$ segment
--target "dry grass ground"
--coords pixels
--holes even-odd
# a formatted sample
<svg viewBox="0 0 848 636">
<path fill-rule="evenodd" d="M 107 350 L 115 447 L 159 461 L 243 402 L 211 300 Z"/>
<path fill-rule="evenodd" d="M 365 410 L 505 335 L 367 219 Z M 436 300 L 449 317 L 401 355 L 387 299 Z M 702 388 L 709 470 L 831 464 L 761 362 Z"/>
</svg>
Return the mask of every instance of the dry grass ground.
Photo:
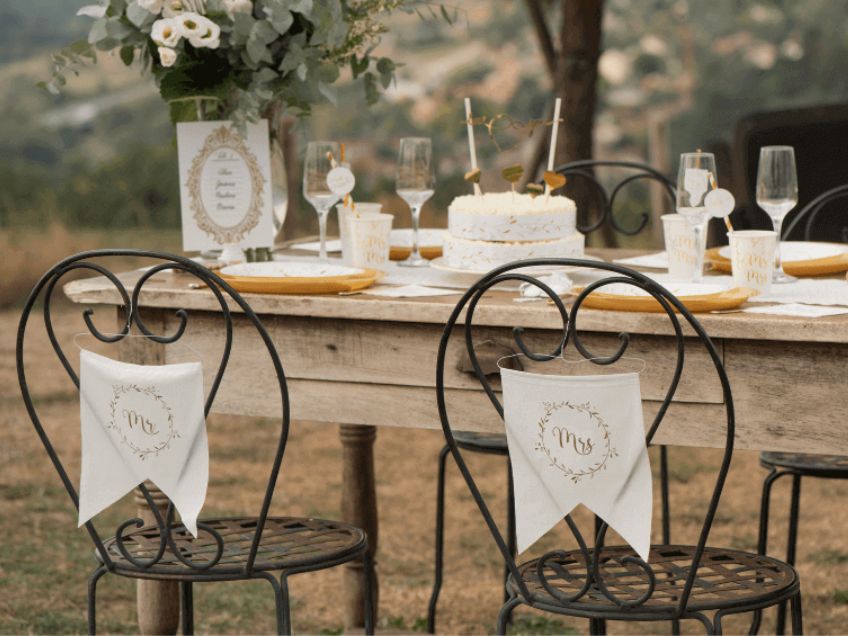
<svg viewBox="0 0 848 636">
<path fill-rule="evenodd" d="M 0 586 L 0 633 L 83 633 L 85 629 L 85 581 L 94 564 L 91 545 L 76 523 L 71 505 L 34 434 L 20 402 L 14 368 L 14 336 L 18 310 L 0 312 Z M 380 627 L 395 632 L 422 632 L 432 576 L 436 455 L 443 442 L 439 431 L 380 430 L 376 451 L 381 530 L 378 562 L 381 576 Z M 445 580 L 439 614 L 440 633 L 491 633 L 500 600 L 501 561 L 456 469 L 449 469 Z M 847 483 L 810 480 L 804 483 L 799 561 L 805 589 L 805 617 L 808 634 L 848 632 L 848 538 L 845 534 Z M 205 513 L 251 512 L 257 508 L 274 427 L 271 422 L 213 416 L 209 422 L 212 478 Z M 274 507 L 276 513 L 338 516 L 342 451 L 335 427 L 323 425 L 295 425 Z M 271 592 L 266 583 L 230 583 L 200 586 L 195 595 L 198 633 L 270 633 L 274 627 Z M 75 481 L 78 476 L 78 405 L 73 388 L 56 361 L 44 337 L 29 352 L 38 404 Z M 713 536 L 713 544 L 754 549 L 760 487 L 764 474 L 753 452 L 737 452 Z M 676 541 L 690 541 L 695 534 L 718 456 L 712 450 L 672 449 L 673 505 Z M 334 570 L 295 577 L 292 582 L 294 627 L 298 633 L 341 633 L 340 572 Z M 134 590 L 132 582 L 109 576 L 100 584 L 100 628 L 107 632 L 136 632 Z M 470 460 L 495 510 L 504 510 L 505 468 L 501 458 L 480 456 Z M 513 633 L 586 633 L 586 623 L 519 610 Z M 775 492 L 774 544 L 782 547 L 788 503 L 787 483 Z M 83 328 L 79 310 L 65 307 L 60 318 L 63 343 Z M 666 625 L 611 625 L 611 633 L 670 633 Z M 98 519 L 106 533 L 132 508 L 127 500 Z M 567 543 L 561 528 L 544 539 L 532 552 Z M 727 633 L 743 632 L 744 620 L 727 624 Z M 688 625 L 687 633 L 703 633 L 698 625 Z M 773 629 L 773 618 L 769 616 L 764 630 Z"/>
</svg>

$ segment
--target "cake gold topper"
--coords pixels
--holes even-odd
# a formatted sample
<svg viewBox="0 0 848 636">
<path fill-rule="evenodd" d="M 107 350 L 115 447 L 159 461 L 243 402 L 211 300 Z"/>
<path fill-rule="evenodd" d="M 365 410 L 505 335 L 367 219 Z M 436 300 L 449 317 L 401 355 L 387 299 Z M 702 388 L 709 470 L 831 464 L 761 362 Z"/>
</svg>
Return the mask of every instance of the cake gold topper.
<svg viewBox="0 0 848 636">
<path fill-rule="evenodd" d="M 471 167 L 464 177 L 466 181 L 473 184 L 475 197 L 483 194 L 480 186 L 481 172 L 477 165 L 476 146 L 474 132 L 475 126 L 482 125 L 486 128 L 490 138 L 499 151 L 503 151 L 496 136 L 496 130 L 507 129 L 528 129 L 528 137 L 532 136 L 539 126 L 551 126 L 551 139 L 547 169 L 544 180 L 545 184 L 544 190 L 546 197 L 550 195 L 551 191 L 565 184 L 565 177 L 554 173 L 554 163 L 561 108 L 561 98 L 556 98 L 553 119 L 549 121 L 542 119 L 532 119 L 527 122 L 523 122 L 504 113 L 499 113 L 492 117 L 479 116 L 473 117 L 470 98 L 464 98 L 465 112 L 465 123 L 467 130 Z M 524 171 L 521 165 L 513 165 L 502 170 L 502 177 L 509 182 L 513 193 L 524 175 Z M 541 184 L 537 187 L 527 188 L 529 192 L 536 194 L 540 193 Z"/>
<path fill-rule="evenodd" d="M 504 148 L 498 138 L 498 134 L 505 131 L 512 130 L 523 133 L 525 131 L 528 138 L 533 136 L 539 127 L 551 127 L 555 123 L 553 119 L 549 120 L 534 118 L 527 121 L 520 120 L 505 113 L 499 113 L 491 117 L 481 116 L 467 118 L 462 123 L 471 126 L 483 126 L 486 130 L 489 138 L 495 146 L 499 152 L 512 149 L 516 144 Z"/>
</svg>

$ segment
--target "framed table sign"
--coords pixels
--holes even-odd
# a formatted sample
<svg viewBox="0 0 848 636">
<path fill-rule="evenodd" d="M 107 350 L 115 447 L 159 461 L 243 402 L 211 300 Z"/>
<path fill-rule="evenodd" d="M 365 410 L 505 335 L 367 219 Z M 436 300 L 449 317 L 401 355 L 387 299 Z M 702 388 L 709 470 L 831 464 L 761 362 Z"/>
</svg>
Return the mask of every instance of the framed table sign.
<svg viewBox="0 0 848 636">
<path fill-rule="evenodd" d="M 228 121 L 214 121 L 181 123 L 177 124 L 177 132 L 181 193 L 183 250 L 190 251 L 215 249 L 231 243 L 243 247 L 268 247 L 273 243 L 274 231 L 272 215 L 270 154 L 268 121 L 263 120 L 257 123 L 247 124 L 246 136 L 242 136 Z"/>
</svg>

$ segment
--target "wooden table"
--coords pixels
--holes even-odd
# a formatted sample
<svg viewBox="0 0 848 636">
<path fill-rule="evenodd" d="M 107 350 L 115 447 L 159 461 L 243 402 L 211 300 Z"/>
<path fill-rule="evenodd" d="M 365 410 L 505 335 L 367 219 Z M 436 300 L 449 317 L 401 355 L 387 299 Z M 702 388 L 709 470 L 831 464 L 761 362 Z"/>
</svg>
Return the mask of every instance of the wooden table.
<svg viewBox="0 0 848 636">
<path fill-rule="evenodd" d="M 289 382 L 293 419 L 339 424 L 344 460 L 342 518 L 365 529 L 376 549 L 378 522 L 373 452 L 377 426 L 440 428 L 434 389 L 436 357 L 441 330 L 459 296 L 395 299 L 366 296 L 275 296 L 246 294 L 246 298 L 267 327 L 281 355 Z M 848 393 L 844 389 L 845 360 L 848 355 L 848 315 L 807 319 L 756 314 L 698 315 L 723 357 L 732 385 L 737 419 L 736 448 L 848 454 Z M 615 350 L 620 331 L 632 334 L 628 355 L 644 358 L 648 366 L 641 379 L 647 417 L 656 409 L 667 387 L 675 357 L 670 324 L 666 315 L 582 310 L 579 324 L 584 340 L 602 352 Z M 724 410 L 720 386 L 702 347 L 688 350 L 681 386 L 655 441 L 671 445 L 718 447 L 724 445 Z M 221 348 L 221 320 L 216 300 L 208 290 L 189 288 L 189 276 L 168 274 L 152 279 L 139 297 L 149 329 L 171 334 L 179 320 L 174 310 L 182 308 L 189 312 L 189 328 L 182 340 L 203 356 L 207 373 L 215 371 Z M 236 346 L 213 410 L 220 413 L 279 418 L 279 401 L 268 356 L 255 355 L 259 342 L 244 320 L 237 316 L 234 323 Z M 562 324 L 555 308 L 545 303 L 514 303 L 514 293 L 496 291 L 479 305 L 475 317 L 479 335 L 512 346 L 511 326 L 522 325 L 534 350 L 551 350 Z M 500 431 L 503 426 L 474 378 L 454 368 L 463 346 L 456 341 L 450 350 L 446 384 L 451 419 L 471 431 Z M 139 623 L 143 633 L 175 633 L 178 625 L 177 584 L 142 581 L 139 590 Z M 138 339 L 123 344 L 122 359 L 143 363 L 177 362 L 194 356 L 183 347 L 166 347 Z M 64 291 L 76 303 L 118 305 L 117 292 L 101 278 L 70 282 Z M 363 625 L 362 567 L 351 563 L 345 570 L 346 627 Z M 137 272 L 121 277 L 129 287 Z"/>
</svg>

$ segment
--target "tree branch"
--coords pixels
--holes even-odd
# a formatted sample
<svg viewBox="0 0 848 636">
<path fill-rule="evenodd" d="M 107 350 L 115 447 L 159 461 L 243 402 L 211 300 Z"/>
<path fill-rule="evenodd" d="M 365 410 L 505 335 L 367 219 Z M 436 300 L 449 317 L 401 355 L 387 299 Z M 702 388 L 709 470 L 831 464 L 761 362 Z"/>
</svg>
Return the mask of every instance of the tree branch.
<svg viewBox="0 0 848 636">
<path fill-rule="evenodd" d="M 551 34 L 546 22 L 545 14 L 540 0 L 525 0 L 526 5 L 536 34 L 538 43 L 549 74 L 552 80 L 555 81 L 557 73 L 557 54 Z"/>
</svg>

